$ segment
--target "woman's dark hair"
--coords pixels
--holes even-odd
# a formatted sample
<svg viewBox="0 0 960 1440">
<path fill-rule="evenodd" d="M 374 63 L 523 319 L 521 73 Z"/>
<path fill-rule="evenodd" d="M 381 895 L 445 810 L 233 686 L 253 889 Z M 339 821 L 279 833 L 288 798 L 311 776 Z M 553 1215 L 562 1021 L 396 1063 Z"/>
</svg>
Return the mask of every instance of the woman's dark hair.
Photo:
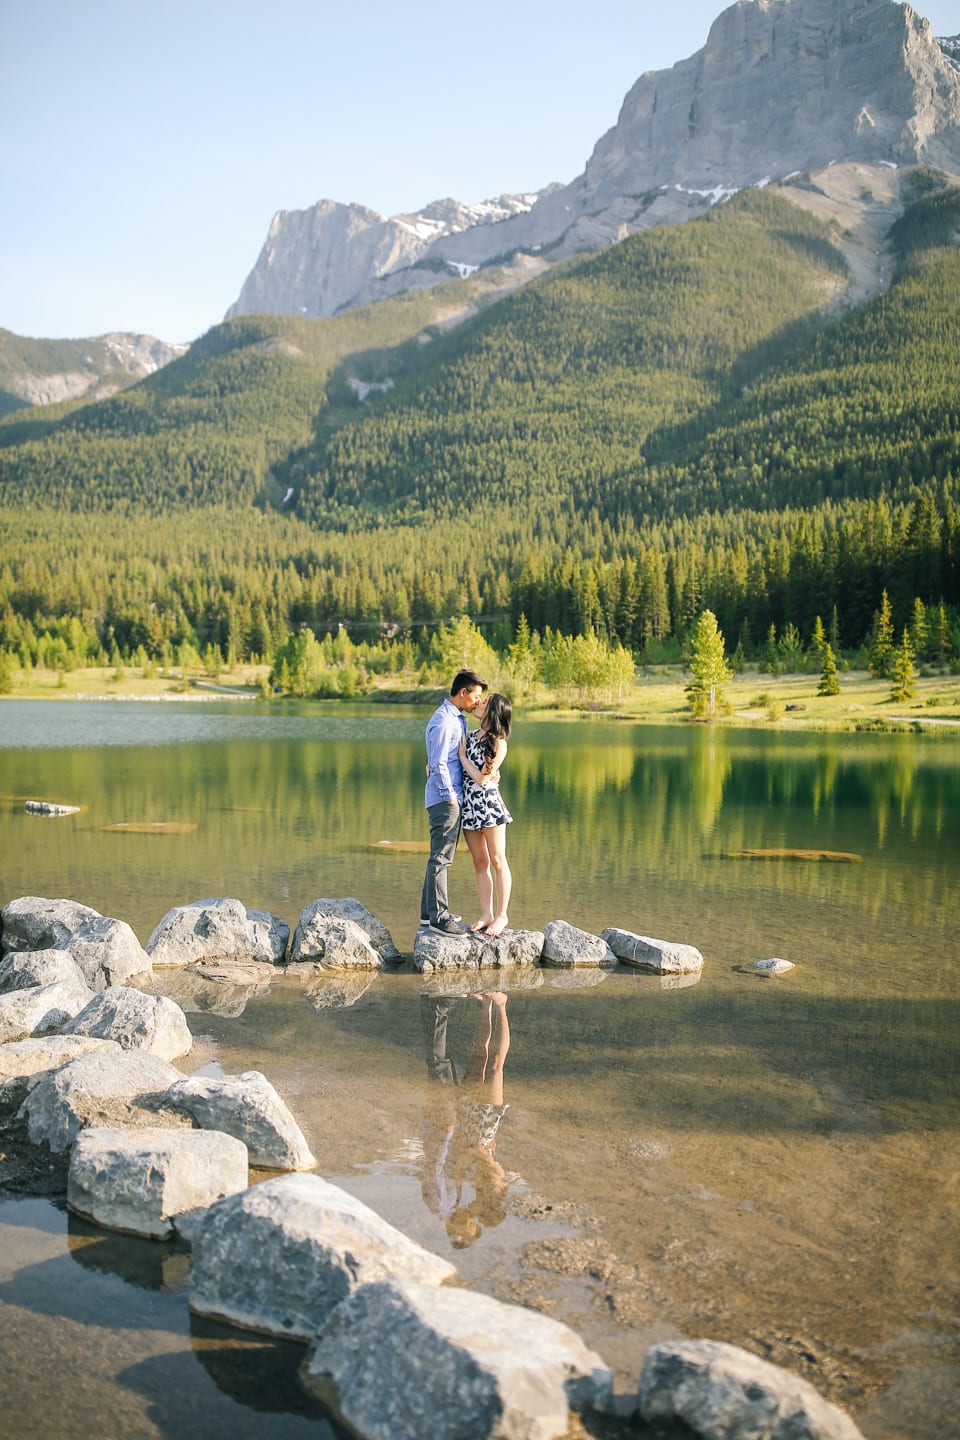
<svg viewBox="0 0 960 1440">
<path fill-rule="evenodd" d="M 495 749 L 495 743 L 498 738 L 509 739 L 512 721 L 512 704 L 505 695 L 495 692 L 487 698 L 486 710 L 480 727 L 484 734 L 484 746 L 491 757 Z"/>
</svg>

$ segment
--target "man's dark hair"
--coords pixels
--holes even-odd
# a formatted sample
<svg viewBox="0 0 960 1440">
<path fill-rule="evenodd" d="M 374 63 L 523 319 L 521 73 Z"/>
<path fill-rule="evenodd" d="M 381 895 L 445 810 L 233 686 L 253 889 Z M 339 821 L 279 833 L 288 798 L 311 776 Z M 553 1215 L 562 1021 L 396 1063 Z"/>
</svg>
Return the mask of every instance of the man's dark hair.
<svg viewBox="0 0 960 1440">
<path fill-rule="evenodd" d="M 484 692 L 489 688 L 487 684 L 481 677 L 471 670 L 462 670 L 457 673 L 452 682 L 450 692 L 452 697 L 464 689 L 470 689 L 476 686 L 480 686 Z"/>
</svg>

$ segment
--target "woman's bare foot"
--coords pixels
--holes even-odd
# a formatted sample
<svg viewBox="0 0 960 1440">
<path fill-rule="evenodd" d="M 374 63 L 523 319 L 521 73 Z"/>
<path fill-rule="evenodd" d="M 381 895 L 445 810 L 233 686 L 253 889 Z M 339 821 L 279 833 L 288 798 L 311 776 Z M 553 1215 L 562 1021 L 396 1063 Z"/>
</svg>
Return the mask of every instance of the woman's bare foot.
<svg viewBox="0 0 960 1440">
<path fill-rule="evenodd" d="M 505 916 L 501 917 L 497 916 L 491 923 L 486 926 L 485 933 L 488 938 L 495 938 L 508 928 L 508 917 Z"/>
<path fill-rule="evenodd" d="M 470 933 L 485 933 L 493 922 L 492 916 L 490 919 L 483 918 L 470 926 Z"/>
</svg>

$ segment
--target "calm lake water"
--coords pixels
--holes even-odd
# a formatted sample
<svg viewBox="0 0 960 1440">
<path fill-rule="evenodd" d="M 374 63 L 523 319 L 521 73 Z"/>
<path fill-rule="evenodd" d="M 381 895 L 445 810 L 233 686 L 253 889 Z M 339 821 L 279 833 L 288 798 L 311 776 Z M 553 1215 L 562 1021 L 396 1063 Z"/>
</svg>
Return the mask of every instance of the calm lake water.
<svg viewBox="0 0 960 1440">
<path fill-rule="evenodd" d="M 608 924 L 697 945 L 706 961 L 700 983 L 672 986 L 641 974 L 491 973 L 476 986 L 506 990 L 505 1110 L 491 1167 L 462 1154 L 437 1185 L 437 1137 L 447 1127 L 426 1084 L 425 1054 L 438 997 L 409 964 L 372 980 L 281 977 L 257 994 L 228 994 L 161 971 L 158 982 L 184 1004 L 197 1044 L 180 1068 L 262 1069 L 288 1100 L 327 1175 L 457 1265 L 466 1283 L 573 1323 L 627 1382 L 652 1340 L 680 1333 L 739 1343 L 799 1372 L 852 1412 L 869 1440 L 957 1437 L 958 907 L 960 900 L 960 741 L 942 739 L 651 728 L 599 716 L 520 719 L 504 771 L 517 928 L 562 918 L 596 933 Z M 356 896 L 388 924 L 402 952 L 411 953 L 425 856 L 380 843 L 423 841 L 423 711 L 396 707 L 265 707 L 258 703 L 4 702 L 0 705 L 0 902 L 26 894 L 72 897 L 131 923 L 143 942 L 171 905 L 226 894 L 294 922 L 317 897 Z M 0 1332 L 6 1353 L 43 1358 L 0 1376 L 0 1434 L 96 1436 L 110 1412 L 125 1436 L 259 1434 L 267 1411 L 272 1437 L 333 1434 L 294 1380 L 301 1351 L 191 1320 L 186 1305 L 189 1257 L 171 1248 L 101 1234 L 45 1199 L 0 1199 Z M 448 1052 L 464 1073 L 482 1004 L 468 996 L 449 1003 Z M 473 872 L 463 846 L 450 880 L 454 909 L 473 915 Z M 730 858 L 757 849 L 843 852 L 847 861 Z M 76 816 L 45 820 L 25 813 L 27 798 L 82 806 Z M 785 979 L 760 979 L 747 967 L 772 955 L 797 963 Z"/>
</svg>

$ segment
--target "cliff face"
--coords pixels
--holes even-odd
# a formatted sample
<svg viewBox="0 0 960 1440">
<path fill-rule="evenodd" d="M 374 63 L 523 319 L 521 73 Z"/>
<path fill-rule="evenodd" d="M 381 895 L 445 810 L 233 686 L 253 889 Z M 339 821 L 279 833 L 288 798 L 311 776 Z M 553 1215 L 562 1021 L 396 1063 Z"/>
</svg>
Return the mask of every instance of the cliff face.
<svg viewBox="0 0 960 1440">
<path fill-rule="evenodd" d="M 152 336 L 119 332 L 82 340 L 34 340 L 0 329 L 0 415 L 25 407 L 81 398 L 101 399 L 153 373 L 184 353 L 188 346 L 165 343 Z"/>
<path fill-rule="evenodd" d="M 686 219 L 739 188 L 843 163 L 895 167 L 923 163 L 960 174 L 960 79 L 957 40 L 937 41 L 923 17 L 895 0 L 739 0 L 716 19 L 703 49 L 668 70 L 642 74 L 625 99 L 616 125 L 600 139 L 581 177 L 533 197 L 505 197 L 493 213 L 441 201 L 458 214 L 456 223 L 440 220 L 439 207 L 389 220 L 357 207 L 323 202 L 311 211 L 277 215 L 262 254 L 229 315 L 263 310 L 320 315 L 417 286 L 435 284 L 520 250 L 560 258 L 608 244 L 639 228 Z"/>
</svg>

